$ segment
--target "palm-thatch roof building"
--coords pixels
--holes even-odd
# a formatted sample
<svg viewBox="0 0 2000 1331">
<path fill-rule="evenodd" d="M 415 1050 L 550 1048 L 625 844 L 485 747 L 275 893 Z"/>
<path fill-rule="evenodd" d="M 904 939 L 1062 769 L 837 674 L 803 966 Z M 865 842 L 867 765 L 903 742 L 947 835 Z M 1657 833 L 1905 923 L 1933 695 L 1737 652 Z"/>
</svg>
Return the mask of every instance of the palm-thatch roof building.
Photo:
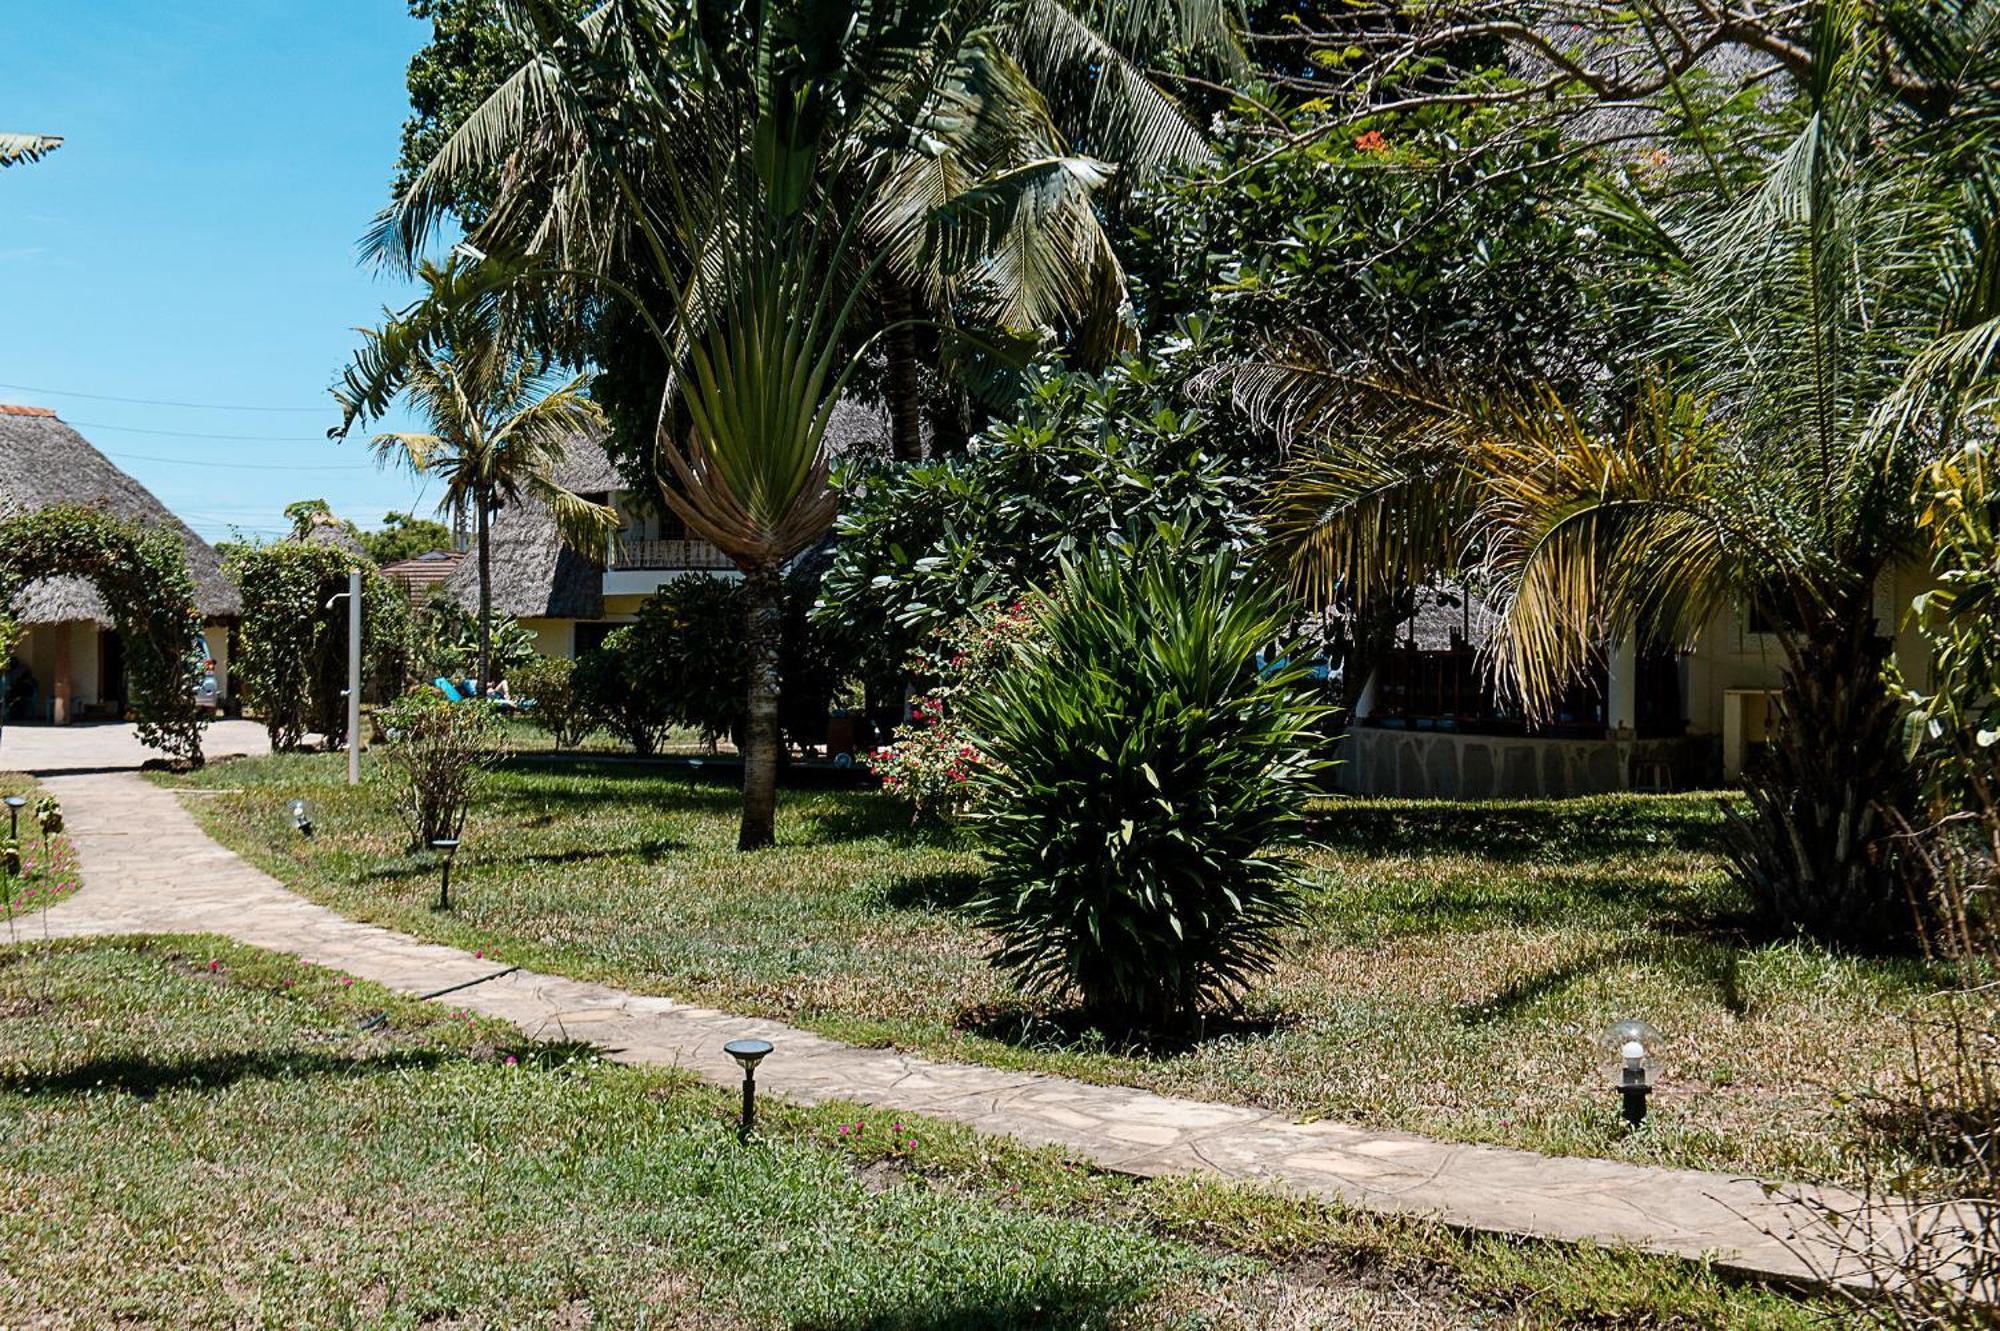
<svg viewBox="0 0 2000 1331">
<path fill-rule="evenodd" d="M 551 509 L 533 499 L 502 507 L 488 523 L 494 613 L 514 618 L 534 636 L 539 652 L 568 658 L 597 647 L 616 626 L 633 621 L 642 602 L 669 581 L 697 573 L 737 578 L 734 564 L 710 543 L 693 537 L 676 518 L 628 488 L 597 438 L 573 439 L 556 479 L 564 488 L 615 508 L 622 519 L 607 566 L 601 566 L 564 544 Z M 837 406 L 828 428 L 828 448 L 837 455 L 861 449 L 887 450 L 888 423 L 880 412 L 849 399 Z M 479 599 L 479 570 L 476 548 L 440 584 L 444 595 L 475 614 Z"/>
<path fill-rule="evenodd" d="M 212 548 L 49 408 L 0 404 L 0 517 L 11 517 L 64 503 L 98 508 L 118 517 L 167 527 L 182 539 L 195 585 L 197 605 L 210 628 L 206 634 L 220 696 L 227 695 L 227 631 L 241 615 L 240 597 Z M 114 619 L 95 586 L 83 577 L 54 577 L 30 584 L 8 610 L 28 631 L 12 662 L 0 662 L 11 682 L 8 705 L 11 719 L 48 719 L 60 724 L 86 715 L 121 715 L 127 702 L 122 645 L 113 629 Z"/>
</svg>

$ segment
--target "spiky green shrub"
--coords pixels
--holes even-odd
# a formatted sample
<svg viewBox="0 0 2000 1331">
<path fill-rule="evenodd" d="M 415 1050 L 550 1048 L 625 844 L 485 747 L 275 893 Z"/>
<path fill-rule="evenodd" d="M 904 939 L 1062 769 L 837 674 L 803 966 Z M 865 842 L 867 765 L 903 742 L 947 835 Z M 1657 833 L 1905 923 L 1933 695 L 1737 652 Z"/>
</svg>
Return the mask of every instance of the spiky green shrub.
<svg viewBox="0 0 2000 1331">
<path fill-rule="evenodd" d="M 1246 580 L 1230 552 L 1194 559 L 1155 545 L 1148 551 L 1097 549 L 1066 570 L 1040 639 L 1025 646 L 984 696 L 966 700 L 967 718 L 981 752 L 978 827 L 992 868 L 972 913 L 1000 938 L 993 959 L 1032 994 L 1075 994 L 1092 1017 L 1117 1030 L 1171 1032 L 1207 1008 L 1235 1001 L 1250 979 L 1273 964 L 1281 931 L 1296 919 L 1293 847 L 1302 840 L 1304 807 L 1317 770 L 1312 733 L 1325 710 L 1308 695 L 1304 669 L 1290 666 L 1259 672 L 1255 655 L 1286 636 L 1287 606 L 1279 594 Z"/>
</svg>

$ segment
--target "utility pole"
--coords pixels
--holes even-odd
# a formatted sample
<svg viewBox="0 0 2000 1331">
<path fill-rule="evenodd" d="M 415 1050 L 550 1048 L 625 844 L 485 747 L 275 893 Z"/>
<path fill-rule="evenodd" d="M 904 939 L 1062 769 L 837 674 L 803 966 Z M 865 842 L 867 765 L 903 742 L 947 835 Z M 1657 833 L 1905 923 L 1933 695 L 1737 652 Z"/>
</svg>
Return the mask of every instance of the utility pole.
<svg viewBox="0 0 2000 1331">
<path fill-rule="evenodd" d="M 361 572 L 358 566 L 349 570 L 347 599 L 348 608 L 347 769 L 347 785 L 358 785 L 360 777 L 360 717 L 362 686 L 362 599 Z"/>
</svg>

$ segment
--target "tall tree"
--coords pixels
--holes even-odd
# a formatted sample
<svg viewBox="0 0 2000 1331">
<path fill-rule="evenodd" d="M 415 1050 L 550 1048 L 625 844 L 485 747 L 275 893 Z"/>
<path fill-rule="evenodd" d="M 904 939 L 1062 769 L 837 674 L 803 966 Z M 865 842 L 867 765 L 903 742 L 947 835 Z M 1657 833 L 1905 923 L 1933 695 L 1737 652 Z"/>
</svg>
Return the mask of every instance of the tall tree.
<svg viewBox="0 0 2000 1331">
<path fill-rule="evenodd" d="M 907 209 L 883 244 L 862 243 L 867 220 L 852 199 L 882 197 L 875 187 L 908 153 L 914 123 L 943 96 L 956 66 L 932 50 L 939 9 L 925 0 L 814 0 L 691 24 L 652 0 L 612 2 L 579 23 L 556 0 L 522 0 L 515 8 L 532 51 L 515 88 L 470 120 L 439 160 L 475 151 L 466 135 L 499 143 L 559 134 L 571 145 L 559 188 L 504 192 L 488 224 L 493 235 L 528 235 L 551 276 L 533 290 L 601 300 L 614 293 L 649 332 L 670 372 L 654 442 L 665 502 L 695 532 L 728 553 L 745 575 L 749 677 L 741 849 L 757 849 L 774 839 L 781 573 L 786 563 L 825 535 L 835 512 L 825 435 L 831 413 L 860 361 L 846 335 L 893 247 L 947 246 L 969 231 L 990 237 L 1040 201 L 1078 220 L 1089 208 L 1061 210 L 1068 182 L 1095 172 L 1094 164 L 1061 157 L 1029 165 L 1010 189 L 964 202 L 948 220 L 936 210 Z M 428 229 L 420 180 L 411 214 L 388 218 L 388 230 L 413 239 Z M 525 176 L 545 155 L 514 158 Z M 1023 223 L 1047 227 L 1053 214 L 1042 209 Z M 534 107 L 533 132 L 518 113 Z"/>
<path fill-rule="evenodd" d="M 572 440 L 603 431 L 603 415 L 585 393 L 586 376 L 563 378 L 541 357 L 524 351 L 506 295 L 507 271 L 465 264 L 455 257 L 441 266 L 427 262 L 417 269 L 425 294 L 402 311 L 388 311 L 381 327 L 363 330 L 364 344 L 333 393 L 343 417 L 329 436 L 344 439 L 358 423 L 381 417 L 400 396 L 430 425 L 428 431 L 380 433 L 370 441 L 379 459 L 397 461 L 443 481 L 440 513 L 470 507 L 476 518 L 479 583 L 479 688 L 491 688 L 492 616 L 490 517 L 498 506 L 531 497 L 552 509 L 564 540 L 593 558 L 602 558 L 618 519 L 611 508 L 585 500 L 559 483 L 560 468 Z"/>
<path fill-rule="evenodd" d="M 1229 71 L 1243 67 L 1227 0 L 1104 11 L 1078 0 L 949 0 L 924 7 L 922 37 L 904 45 L 911 68 L 886 72 L 900 87 L 925 80 L 933 93 L 914 104 L 886 96 L 858 111 L 846 131 L 873 139 L 868 151 L 852 154 L 845 204 L 863 214 L 862 243 L 896 250 L 872 283 L 868 314 L 885 330 L 883 387 L 899 457 L 920 448 L 924 396 L 919 361 L 927 351 L 970 363 L 980 358 L 943 329 L 963 324 L 989 342 L 1066 335 L 1079 358 L 1098 365 L 1131 342 L 1132 330 L 1124 272 L 1094 203 L 1117 169 L 1127 181 L 1207 157 L 1202 130 L 1169 89 L 1176 70 Z M 412 108 L 390 228 L 375 238 L 382 249 L 407 255 L 443 211 L 454 211 L 488 243 L 544 251 L 562 245 L 566 229 L 617 225 L 616 211 L 591 198 L 609 188 L 581 153 L 574 128 L 551 121 L 520 15 L 470 0 L 417 0 L 412 9 L 434 21 L 435 43 L 411 63 Z M 716 80 L 742 85 L 752 72 L 729 67 L 752 47 L 728 31 L 755 22 L 752 7 L 703 11 L 701 39 L 712 65 L 673 65 L 685 45 L 653 50 L 652 81 L 685 96 L 706 96 Z M 651 380 L 644 396 L 654 395 L 668 369 L 633 344 L 634 329 L 618 311 L 602 311 L 589 348 L 615 381 L 635 372 Z M 644 18 L 663 30 L 690 17 L 682 4 L 628 2 L 599 8 L 579 28 L 585 32 L 633 31 Z M 710 144 L 675 144 L 681 171 L 707 161 Z M 912 222 L 933 214 L 952 223 L 930 229 Z M 626 273 L 635 287 L 645 283 L 642 262 Z"/>
<path fill-rule="evenodd" d="M 1753 813 L 1736 827 L 1738 873 L 1781 924 L 1850 943 L 1875 946 L 1909 931 L 1889 828 L 1912 794 L 1897 704 L 1883 678 L 1891 641 L 1875 610 L 1878 580 L 1915 550 L 1912 478 L 1965 430 L 1992 430 L 1963 413 L 1968 388 L 1991 373 L 2000 331 L 2000 179 L 1995 167 L 1997 60 L 1986 6 L 1939 7 L 1924 46 L 1961 82 L 1942 121 L 1912 115 L 1896 75 L 1912 38 L 1860 3 L 1821 5 L 1786 139 L 1772 147 L 1757 187 L 1657 216 L 1629 200 L 1609 200 L 1602 221 L 1632 253 L 1656 331 L 1640 349 L 1652 375 L 1606 418 L 1545 388 L 1474 397 L 1455 385 L 1361 384 L 1377 404 L 1370 431 L 1326 431 L 1326 452 L 1300 468 L 1282 496 L 1277 527 L 1302 574 L 1320 581 L 1377 578 L 1396 568 L 1475 567 L 1493 583 L 1503 615 L 1493 663 L 1532 711 L 1545 705 L 1610 638 L 1633 636 L 1686 645 L 1723 607 L 1743 602 L 1768 623 L 1784 654 L 1781 719 L 1769 762 L 1748 781 Z M 1324 366 L 1264 366 L 1265 405 L 1299 408 L 1329 391 Z"/>
</svg>

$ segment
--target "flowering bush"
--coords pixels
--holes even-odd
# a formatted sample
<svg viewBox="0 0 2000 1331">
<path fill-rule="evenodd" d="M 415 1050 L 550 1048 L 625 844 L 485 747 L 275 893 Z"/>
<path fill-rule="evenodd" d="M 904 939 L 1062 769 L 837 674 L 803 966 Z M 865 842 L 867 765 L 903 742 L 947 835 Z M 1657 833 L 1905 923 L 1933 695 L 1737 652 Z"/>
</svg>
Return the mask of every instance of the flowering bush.
<svg viewBox="0 0 2000 1331">
<path fill-rule="evenodd" d="M 974 786 L 971 775 L 985 760 L 960 717 L 965 700 L 984 693 L 1008 663 L 1018 646 L 1038 635 L 1041 606 L 1025 599 L 983 608 L 939 633 L 932 651 L 918 651 L 908 666 L 913 677 L 933 684 L 910 704 L 910 721 L 891 744 L 876 749 L 864 762 L 881 780 L 882 790 L 911 804 L 914 818 L 958 819 L 968 811 Z"/>
</svg>

